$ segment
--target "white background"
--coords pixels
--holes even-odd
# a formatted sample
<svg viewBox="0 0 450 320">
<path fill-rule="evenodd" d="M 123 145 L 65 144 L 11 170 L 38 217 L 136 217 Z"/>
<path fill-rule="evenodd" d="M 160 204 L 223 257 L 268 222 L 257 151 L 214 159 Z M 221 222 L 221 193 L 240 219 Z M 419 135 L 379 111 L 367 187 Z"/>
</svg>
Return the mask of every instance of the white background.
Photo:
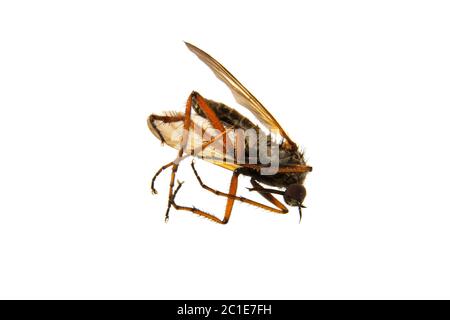
<svg viewBox="0 0 450 320">
<path fill-rule="evenodd" d="M 29 1 L 3 1 L 0 6 L 0 298 L 80 298 L 195 299 L 252 298 L 257 299 L 346 298 L 450 298 L 450 245 L 449 162 L 450 9 L 447 1 L 226 1 Z M 200 61 L 185 48 L 182 40 L 190 41 L 216 57 L 260 99 L 301 146 L 314 169 L 305 182 L 308 192 L 303 222 L 299 225 L 297 210 L 281 216 L 236 203 L 229 225 L 221 226 L 186 212 L 172 211 L 168 225 L 163 220 L 167 200 L 168 172 L 158 179 L 159 196 L 150 194 L 149 182 L 155 170 L 175 157 L 176 151 L 160 145 L 147 129 L 146 116 L 166 110 L 182 111 L 188 95 L 194 88 L 207 97 L 238 107 L 227 90 Z M 179 202 L 222 215 L 225 202 L 199 189 L 186 161 L 181 167 L 179 179 L 187 182 L 180 192 Z M 225 191 L 231 173 L 198 162 L 198 168 L 206 183 Z M 248 196 L 249 180 L 242 178 L 239 193 Z"/>
</svg>

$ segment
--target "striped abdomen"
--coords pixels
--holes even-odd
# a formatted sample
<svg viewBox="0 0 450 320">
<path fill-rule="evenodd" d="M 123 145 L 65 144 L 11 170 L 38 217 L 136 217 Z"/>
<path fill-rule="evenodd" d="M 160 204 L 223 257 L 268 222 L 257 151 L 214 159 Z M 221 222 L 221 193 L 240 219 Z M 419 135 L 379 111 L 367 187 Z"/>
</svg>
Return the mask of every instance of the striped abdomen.
<svg viewBox="0 0 450 320">
<path fill-rule="evenodd" d="M 256 130 L 257 132 L 260 130 L 259 127 L 237 111 L 229 107 L 222 103 L 207 99 L 205 99 L 209 106 L 216 114 L 219 119 L 224 123 L 234 128 L 240 128 L 245 130 L 252 129 Z M 196 113 L 205 118 L 205 116 L 203 112 L 195 102 L 193 106 Z"/>
</svg>

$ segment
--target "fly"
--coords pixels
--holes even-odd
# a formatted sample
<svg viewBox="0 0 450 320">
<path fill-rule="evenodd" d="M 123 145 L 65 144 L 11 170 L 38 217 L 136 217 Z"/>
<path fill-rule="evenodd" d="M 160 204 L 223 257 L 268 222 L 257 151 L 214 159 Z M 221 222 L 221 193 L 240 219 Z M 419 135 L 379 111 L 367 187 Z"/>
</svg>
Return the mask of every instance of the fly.
<svg viewBox="0 0 450 320">
<path fill-rule="evenodd" d="M 158 175 L 166 169 L 171 168 L 168 203 L 165 217 L 168 222 L 170 208 L 192 212 L 221 224 L 228 223 L 235 200 L 276 213 L 283 214 L 289 213 L 287 207 L 273 195 L 281 195 L 287 205 L 298 208 L 301 221 L 303 204 L 306 194 L 306 190 L 303 184 L 307 173 L 313 169 L 307 165 L 303 154 L 299 148 L 268 110 L 223 66 L 206 52 L 189 43 L 185 43 L 189 50 L 210 68 L 216 76 L 228 87 L 239 104 L 250 111 L 269 133 L 266 132 L 236 110 L 222 103 L 204 98 L 195 90 L 189 95 L 184 112 L 165 112 L 159 115 L 151 114 L 147 120 L 150 131 L 163 143 L 178 150 L 176 159 L 160 168 L 152 179 L 151 190 L 156 195 L 155 182 Z M 174 201 L 182 185 L 179 181 L 175 188 L 176 175 L 180 162 L 190 156 L 202 159 L 232 172 L 228 192 L 222 192 L 214 189 L 205 184 L 192 161 L 191 166 L 196 177 L 202 188 L 216 195 L 227 199 L 223 218 L 194 207 L 183 206 Z M 258 193 L 272 204 L 268 205 L 236 195 L 239 175 L 249 176 L 252 187 L 247 189 Z M 275 136 L 281 136 L 282 142 L 276 142 Z"/>
</svg>

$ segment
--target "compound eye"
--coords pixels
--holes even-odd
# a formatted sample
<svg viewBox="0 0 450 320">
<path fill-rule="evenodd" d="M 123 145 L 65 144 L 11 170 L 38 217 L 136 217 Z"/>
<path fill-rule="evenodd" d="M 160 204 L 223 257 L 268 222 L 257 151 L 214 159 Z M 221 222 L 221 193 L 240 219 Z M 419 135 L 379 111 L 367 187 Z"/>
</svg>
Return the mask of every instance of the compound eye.
<svg viewBox="0 0 450 320">
<path fill-rule="evenodd" d="M 306 190 L 304 186 L 299 184 L 291 184 L 286 190 L 284 196 L 284 198 L 287 204 L 292 205 L 296 205 L 300 206 L 303 202 L 305 197 L 306 197 Z"/>
</svg>

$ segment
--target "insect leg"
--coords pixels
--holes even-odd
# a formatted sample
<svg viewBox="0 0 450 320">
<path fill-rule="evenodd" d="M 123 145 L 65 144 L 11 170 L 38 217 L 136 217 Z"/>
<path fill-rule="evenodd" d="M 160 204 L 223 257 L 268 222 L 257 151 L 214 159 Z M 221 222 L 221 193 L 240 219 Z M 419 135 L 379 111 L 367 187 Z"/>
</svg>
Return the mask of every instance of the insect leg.
<svg viewBox="0 0 450 320">
<path fill-rule="evenodd" d="M 218 140 L 229 131 L 232 129 L 229 129 L 224 132 L 218 135 L 209 141 L 206 142 L 199 148 L 192 150 L 192 154 L 194 155 L 202 151 L 210 145 Z M 151 185 L 151 189 L 153 194 L 157 194 L 157 191 L 154 186 L 155 184 L 156 179 L 161 173 L 161 172 L 170 167 L 175 163 L 171 162 L 161 167 L 156 173 L 152 179 Z M 180 160 L 180 161 L 190 156 L 190 154 L 185 154 Z"/>
<path fill-rule="evenodd" d="M 296 165 L 292 166 L 280 167 L 278 170 L 279 173 L 303 173 L 310 172 L 312 171 L 312 167 L 305 165 Z"/>
<path fill-rule="evenodd" d="M 167 222 L 169 215 L 170 207 L 174 204 L 173 199 L 173 190 L 175 179 L 179 164 L 182 159 L 188 140 L 189 136 L 189 130 L 191 126 L 191 115 L 192 105 L 195 101 L 199 107 L 203 112 L 213 127 L 221 133 L 226 132 L 225 128 L 213 110 L 209 107 L 207 103 L 201 95 L 194 91 L 193 91 L 188 98 L 186 105 L 186 108 L 184 116 L 184 129 L 183 136 L 179 151 L 177 156 L 172 166 L 171 181 L 170 179 L 169 193 L 168 206 L 166 212 L 165 219 Z M 223 136 L 224 141 L 231 141 L 228 139 L 226 139 L 226 135 Z"/>
<path fill-rule="evenodd" d="M 289 166 L 279 167 L 277 173 L 305 173 L 310 172 L 312 171 L 312 167 L 305 165 L 291 165 L 293 166 Z M 257 164 L 241 164 L 241 167 L 253 170 L 257 172 L 259 172 L 265 167 Z"/>
<path fill-rule="evenodd" d="M 157 133 L 161 142 L 165 144 L 165 141 L 157 126 L 156 126 L 154 122 L 157 121 L 161 121 L 165 123 L 169 123 L 173 122 L 184 121 L 184 115 L 180 114 L 181 115 L 172 116 L 164 115 L 166 116 L 157 115 L 153 114 L 148 117 L 147 122 L 149 129 Z"/>
<path fill-rule="evenodd" d="M 276 189 L 271 189 L 263 187 L 257 183 L 257 182 L 253 177 L 251 180 L 253 187 L 254 188 L 246 188 L 250 191 L 257 191 L 261 193 L 268 193 L 273 194 L 284 195 L 284 192 L 280 190 Z M 256 186 L 255 184 L 256 182 Z"/>
<path fill-rule="evenodd" d="M 180 210 L 188 211 L 204 217 L 209 219 L 217 223 L 222 224 L 227 224 L 229 220 L 231 214 L 235 199 L 235 195 L 237 190 L 238 182 L 238 178 L 240 174 L 238 170 L 235 170 L 231 179 L 229 190 L 229 196 L 227 202 L 223 219 L 220 219 L 216 216 L 194 207 L 190 207 L 180 206 L 175 203 L 175 197 L 182 185 L 182 183 L 179 183 L 177 188 L 171 200 L 171 204 L 175 209 Z"/>
<path fill-rule="evenodd" d="M 268 206 L 252 200 L 239 196 L 228 194 L 214 189 L 204 184 L 195 167 L 194 161 L 192 161 L 191 166 L 198 181 L 202 188 L 219 196 L 230 198 L 232 198 L 235 200 L 252 205 L 272 212 L 279 213 L 286 213 L 288 212 L 287 208 L 276 199 L 276 198 L 269 194 L 264 194 L 260 192 L 260 194 L 270 202 L 275 205 L 279 209 L 273 208 Z M 264 188 L 255 182 L 257 185 L 253 184 L 253 179 L 252 183 L 255 188 L 257 187 L 261 190 L 265 190 Z"/>
<path fill-rule="evenodd" d="M 277 199 L 271 194 L 281 192 L 278 190 L 266 189 L 259 184 L 256 180 L 252 178 L 251 182 L 255 190 L 262 196 L 267 200 L 273 204 L 278 208 L 279 208 L 281 212 L 279 213 L 288 213 L 288 209 Z"/>
<path fill-rule="evenodd" d="M 155 184 L 156 179 L 159 175 L 160 173 L 174 164 L 174 162 L 171 162 L 163 166 L 157 171 L 152 179 L 151 186 L 152 194 L 156 194 L 158 193 L 154 186 Z"/>
</svg>

